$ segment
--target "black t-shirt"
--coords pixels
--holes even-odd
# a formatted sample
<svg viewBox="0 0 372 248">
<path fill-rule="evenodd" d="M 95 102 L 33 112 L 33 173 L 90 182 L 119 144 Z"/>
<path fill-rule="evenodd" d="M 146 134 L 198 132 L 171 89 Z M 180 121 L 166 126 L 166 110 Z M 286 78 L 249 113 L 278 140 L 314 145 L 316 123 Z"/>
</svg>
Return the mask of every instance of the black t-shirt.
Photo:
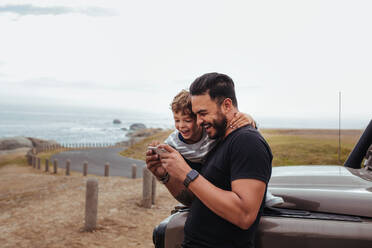
<svg viewBox="0 0 372 248">
<path fill-rule="evenodd" d="M 200 174 L 201 170 L 201 169 L 203 165 L 202 163 L 192 162 L 184 157 L 183 157 L 184 159 L 191 168 L 199 172 Z"/>
<path fill-rule="evenodd" d="M 268 183 L 271 175 L 271 170 L 272 154 L 269 146 L 257 130 L 249 127 L 243 127 L 231 133 L 222 141 L 209 153 L 206 161 L 201 170 L 201 174 L 210 182 L 216 186 L 224 190 L 231 190 L 231 182 L 238 179 L 256 179 Z M 244 230 L 222 218 L 217 215 L 208 208 L 197 198 L 193 202 L 184 228 L 185 234 L 184 247 L 211 247 L 215 248 L 220 247 L 243 247 L 245 248 L 254 247 L 254 239 L 257 228 L 263 209 L 264 197 L 256 220 L 248 230 Z"/>
</svg>

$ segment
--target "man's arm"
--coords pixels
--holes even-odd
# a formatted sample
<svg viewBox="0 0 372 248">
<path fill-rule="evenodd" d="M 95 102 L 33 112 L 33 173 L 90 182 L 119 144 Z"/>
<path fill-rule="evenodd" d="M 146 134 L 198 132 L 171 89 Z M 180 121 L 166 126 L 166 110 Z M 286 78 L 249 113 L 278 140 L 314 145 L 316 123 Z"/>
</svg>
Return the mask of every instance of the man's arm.
<svg viewBox="0 0 372 248">
<path fill-rule="evenodd" d="M 211 211 L 228 221 L 243 229 L 248 229 L 256 219 L 266 188 L 266 182 L 256 179 L 238 179 L 232 181 L 232 191 L 223 190 L 215 186 L 201 175 L 199 175 L 194 181 L 190 183 L 189 188 Z M 187 174 L 191 169 L 183 159 L 179 153 L 170 146 L 165 145 L 161 146 L 170 152 L 161 154 L 162 166 L 174 177 L 181 181 L 185 179 Z"/>
<path fill-rule="evenodd" d="M 252 179 L 240 179 L 232 182 L 232 190 L 230 191 L 223 190 L 215 186 L 203 177 L 200 174 L 197 179 L 190 183 L 189 188 L 206 206 L 216 214 L 234 224 L 242 229 L 247 229 L 255 222 L 266 188 L 266 184 L 260 180 Z"/>
<path fill-rule="evenodd" d="M 168 183 L 165 184 L 165 185 L 170 193 L 174 196 L 174 198 L 184 205 L 187 206 L 191 206 L 193 199 L 194 201 L 195 196 L 191 191 L 184 186 L 181 182 L 176 180 L 172 177 L 171 177 Z"/>
</svg>

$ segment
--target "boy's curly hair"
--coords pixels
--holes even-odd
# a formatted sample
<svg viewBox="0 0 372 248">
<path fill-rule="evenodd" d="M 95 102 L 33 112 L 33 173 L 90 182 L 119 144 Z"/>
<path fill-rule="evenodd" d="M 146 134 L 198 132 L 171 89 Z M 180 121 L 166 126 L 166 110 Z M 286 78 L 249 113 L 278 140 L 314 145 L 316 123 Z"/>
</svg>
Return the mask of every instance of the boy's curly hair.
<svg viewBox="0 0 372 248">
<path fill-rule="evenodd" d="M 172 102 L 170 106 L 173 113 L 177 113 L 181 112 L 184 115 L 188 115 L 193 118 L 196 118 L 195 114 L 192 112 L 191 101 L 191 96 L 189 92 L 185 90 L 183 90 L 180 92 L 174 97 Z"/>
</svg>

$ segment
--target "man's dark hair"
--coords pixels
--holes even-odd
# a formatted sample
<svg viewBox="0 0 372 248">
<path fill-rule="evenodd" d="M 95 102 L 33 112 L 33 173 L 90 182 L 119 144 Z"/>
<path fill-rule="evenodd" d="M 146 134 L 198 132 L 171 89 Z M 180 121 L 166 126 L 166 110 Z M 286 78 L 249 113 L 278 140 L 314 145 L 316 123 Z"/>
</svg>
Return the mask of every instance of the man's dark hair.
<svg viewBox="0 0 372 248">
<path fill-rule="evenodd" d="M 212 73 L 207 73 L 199 77 L 191 84 L 190 89 L 190 95 L 200 95 L 209 94 L 212 100 L 214 100 L 220 105 L 227 98 L 231 99 L 234 106 L 237 107 L 237 100 L 235 95 L 234 84 L 233 80 L 228 76 L 224 74 L 214 72 Z"/>
</svg>

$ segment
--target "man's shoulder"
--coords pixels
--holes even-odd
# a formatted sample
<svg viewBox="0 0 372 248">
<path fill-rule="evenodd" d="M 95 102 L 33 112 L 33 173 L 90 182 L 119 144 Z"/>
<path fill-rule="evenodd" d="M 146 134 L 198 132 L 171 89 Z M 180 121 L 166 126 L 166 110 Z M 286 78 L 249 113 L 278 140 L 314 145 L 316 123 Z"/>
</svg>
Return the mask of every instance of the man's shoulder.
<svg viewBox="0 0 372 248">
<path fill-rule="evenodd" d="M 246 153 L 246 155 L 257 154 L 257 152 L 264 152 L 270 154 L 272 157 L 271 149 L 269 145 L 264 138 L 257 129 L 248 126 L 237 129 L 228 136 L 226 147 L 230 153 L 235 150 L 240 151 L 244 150 Z"/>
<path fill-rule="evenodd" d="M 250 126 L 244 126 L 234 131 L 228 136 L 226 140 L 230 143 L 233 143 L 237 141 L 246 142 L 250 143 L 251 142 L 256 142 L 263 139 L 262 135 L 260 134 L 258 130 Z"/>
</svg>

